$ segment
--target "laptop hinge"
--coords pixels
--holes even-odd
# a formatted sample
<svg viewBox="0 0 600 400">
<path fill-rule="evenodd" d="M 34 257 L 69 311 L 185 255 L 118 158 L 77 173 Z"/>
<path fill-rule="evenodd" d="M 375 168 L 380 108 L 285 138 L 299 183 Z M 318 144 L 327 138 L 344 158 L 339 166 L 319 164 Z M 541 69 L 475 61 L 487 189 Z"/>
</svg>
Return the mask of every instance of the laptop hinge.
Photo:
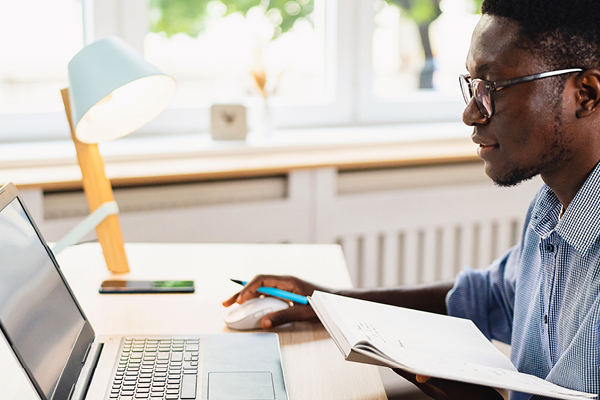
<svg viewBox="0 0 600 400">
<path fill-rule="evenodd" d="M 103 343 L 91 343 L 82 362 L 85 363 L 79 377 L 73 393 L 72 400 L 83 400 L 86 396 L 90 385 L 104 345 Z"/>
</svg>

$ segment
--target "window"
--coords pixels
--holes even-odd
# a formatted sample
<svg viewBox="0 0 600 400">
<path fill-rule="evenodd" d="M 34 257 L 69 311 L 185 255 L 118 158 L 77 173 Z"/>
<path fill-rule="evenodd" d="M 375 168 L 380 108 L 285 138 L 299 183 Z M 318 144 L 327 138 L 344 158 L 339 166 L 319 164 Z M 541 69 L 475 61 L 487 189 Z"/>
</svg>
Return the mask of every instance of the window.
<svg viewBox="0 0 600 400">
<path fill-rule="evenodd" d="M 30 125 L 28 119 L 31 114 L 37 115 L 45 121 L 51 120 L 56 125 L 56 118 L 48 117 L 52 115 L 56 116 L 63 108 L 59 91 L 68 85 L 66 66 L 69 60 L 83 44 L 82 32 L 81 5 L 78 0 L 24 0 L 2 2 L 2 11 L 0 15 L 0 52 L 2 59 L 0 65 L 0 126 L 8 125 L 7 121 L 15 121 L 21 131 L 12 133 L 9 129 L 0 128 L 0 139 L 19 139 L 24 136 L 35 135 L 36 130 L 43 131 L 43 124 L 37 127 Z"/>
<path fill-rule="evenodd" d="M 457 76 L 464 72 L 464 65 L 472 32 L 478 20 L 478 16 L 474 13 L 477 3 L 472 0 L 441 0 L 438 10 L 433 1 L 428 2 L 430 11 L 424 10 L 420 14 L 408 7 L 400 7 L 389 1 L 376 0 L 373 5 L 375 10 L 374 21 L 374 31 L 372 37 L 373 97 L 384 99 L 393 99 L 404 93 L 430 89 L 449 95 L 457 95 L 456 84 Z"/>
<path fill-rule="evenodd" d="M 194 18 L 189 17 L 178 25 L 176 17 L 181 9 L 188 12 L 193 11 L 193 1 L 169 1 L 151 0 L 149 13 L 150 19 L 150 29 L 144 40 L 144 54 L 148 60 L 178 80 L 179 88 L 174 107 L 206 106 L 216 101 L 243 101 L 249 96 L 275 97 L 288 103 L 306 103 L 327 95 L 327 86 L 325 76 L 323 0 L 289 1 L 279 8 L 265 9 L 259 5 L 240 11 L 228 13 L 228 6 L 246 5 L 245 1 L 209 1 L 204 9 L 197 10 L 198 15 Z M 203 2 L 195 2 L 200 6 Z"/>
<path fill-rule="evenodd" d="M 362 85 L 359 97 L 359 120 L 371 122 L 422 121 L 459 121 L 464 105 L 457 88 L 458 74 L 463 73 L 465 60 L 472 32 L 478 20 L 475 10 L 480 10 L 481 0 L 373 0 L 365 12 L 371 14 L 370 25 L 366 29 L 371 42 L 366 44 L 370 50 L 371 58 L 369 64 L 364 63 L 361 78 Z"/>
<path fill-rule="evenodd" d="M 327 75 L 325 18 L 326 0 L 294 0 L 269 2 L 230 0 L 197 1 L 181 0 L 149 0 L 149 28 L 143 43 L 145 57 L 164 71 L 173 75 L 178 80 L 178 92 L 173 102 L 173 108 L 192 108 L 205 110 L 213 103 L 246 103 L 250 112 L 250 125 L 255 122 L 266 107 L 275 109 L 274 116 L 290 125 L 295 117 L 299 122 L 306 116 L 294 115 L 294 108 L 333 102 L 333 88 Z M 207 126 L 207 122 L 197 116 L 198 125 L 191 129 Z M 207 111 L 201 115 L 207 118 Z"/>
<path fill-rule="evenodd" d="M 56 0 L 50 3 L 39 0 L 5 2 L 0 28 L 5 37 L 15 37 L 15 41 L 1 41 L 0 48 L 12 62 L 0 64 L 0 141 L 26 137 L 64 137 L 66 128 L 58 91 L 66 82 L 66 64 L 83 42 L 82 29 L 93 39 L 116 34 L 142 52 L 148 60 L 178 79 L 178 92 L 170 108 L 141 132 L 158 134 L 208 130 L 208 105 L 226 102 L 243 103 L 248 106 L 250 123 L 266 109 L 259 81 L 266 76 L 264 91 L 273 125 L 280 128 L 381 123 L 459 121 L 463 107 L 456 76 L 462 72 L 472 30 L 478 18 L 474 11 L 480 7 L 481 0 L 132 0 L 125 1 L 77 0 Z M 89 18 L 82 25 L 82 9 Z M 35 7 L 36 13 L 27 12 Z"/>
</svg>

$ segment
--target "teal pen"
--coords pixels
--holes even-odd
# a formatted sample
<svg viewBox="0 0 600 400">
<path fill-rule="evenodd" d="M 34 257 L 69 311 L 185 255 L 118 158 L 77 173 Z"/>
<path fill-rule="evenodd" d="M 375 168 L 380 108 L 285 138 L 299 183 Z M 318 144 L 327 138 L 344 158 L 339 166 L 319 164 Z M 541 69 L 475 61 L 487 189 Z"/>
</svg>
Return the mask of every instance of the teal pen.
<svg viewBox="0 0 600 400">
<path fill-rule="evenodd" d="M 279 289 L 270 287 L 259 287 L 257 290 L 258 293 L 260 293 L 277 297 L 292 301 L 296 303 L 303 304 L 308 304 L 307 297 Z M 243 286 L 244 286 L 248 283 L 245 281 L 230 279 L 232 281 Z"/>
</svg>

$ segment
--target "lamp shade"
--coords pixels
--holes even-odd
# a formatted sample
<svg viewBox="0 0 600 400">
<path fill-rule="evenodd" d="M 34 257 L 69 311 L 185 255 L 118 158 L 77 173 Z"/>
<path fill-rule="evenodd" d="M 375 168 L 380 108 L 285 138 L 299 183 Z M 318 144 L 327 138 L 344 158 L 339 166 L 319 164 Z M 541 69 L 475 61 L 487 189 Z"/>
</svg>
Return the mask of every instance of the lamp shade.
<svg viewBox="0 0 600 400">
<path fill-rule="evenodd" d="M 69 85 L 69 93 L 76 137 L 83 143 L 97 143 L 110 140 L 127 135 L 150 121 L 166 108 L 175 93 L 175 80 L 144 60 L 136 51 L 117 38 L 111 37 L 96 41 L 85 47 L 74 56 L 68 65 Z"/>
</svg>

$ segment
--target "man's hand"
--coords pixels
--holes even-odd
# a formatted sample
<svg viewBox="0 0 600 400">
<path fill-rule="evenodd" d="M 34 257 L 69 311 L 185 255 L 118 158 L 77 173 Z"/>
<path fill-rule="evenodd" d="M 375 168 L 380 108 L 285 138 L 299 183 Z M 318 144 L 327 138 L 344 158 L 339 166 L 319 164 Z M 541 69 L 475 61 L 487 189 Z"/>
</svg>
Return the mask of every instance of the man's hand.
<svg viewBox="0 0 600 400">
<path fill-rule="evenodd" d="M 425 376 L 412 374 L 400 369 L 392 369 L 398 374 L 417 386 L 423 392 L 434 399 L 441 400 L 503 400 L 502 395 L 492 388 L 484 386 L 436 378 L 432 378 Z"/>
<path fill-rule="evenodd" d="M 240 304 L 250 299 L 262 296 L 256 291 L 260 287 L 272 287 L 284 290 L 304 296 L 311 296 L 314 290 L 330 291 L 313 284 L 292 276 L 258 275 L 245 285 L 243 289 L 228 299 L 222 302 L 223 306 L 228 307 L 236 302 Z M 265 315 L 261 320 L 261 328 L 266 329 L 290 322 L 296 321 L 317 320 L 316 314 L 309 305 L 295 304 L 287 309 Z"/>
</svg>

